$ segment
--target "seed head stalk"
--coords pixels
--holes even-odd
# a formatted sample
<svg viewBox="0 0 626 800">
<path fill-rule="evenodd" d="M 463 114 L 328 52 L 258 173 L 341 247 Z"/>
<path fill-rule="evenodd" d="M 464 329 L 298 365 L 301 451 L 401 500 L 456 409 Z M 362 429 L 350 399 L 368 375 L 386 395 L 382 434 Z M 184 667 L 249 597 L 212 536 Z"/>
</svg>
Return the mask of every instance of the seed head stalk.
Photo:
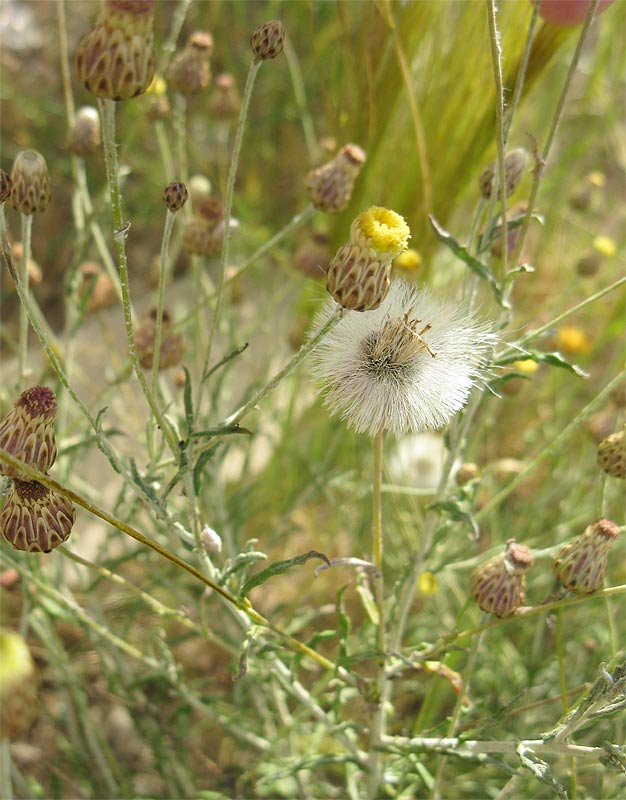
<svg viewBox="0 0 626 800">
<path fill-rule="evenodd" d="M 29 324 L 26 306 L 22 302 L 20 306 L 19 319 L 18 362 L 18 373 L 17 390 L 22 391 L 26 377 L 28 350 L 28 336 Z M 32 215 L 21 213 L 22 252 L 21 267 L 21 280 L 25 295 L 29 296 L 29 279 L 28 264 L 30 260 L 31 247 Z"/>
<path fill-rule="evenodd" d="M 161 245 L 159 277 L 157 301 L 157 310 L 155 324 L 155 333 L 154 348 L 152 370 L 152 394 L 154 398 L 158 398 L 158 381 L 160 353 L 162 338 L 164 299 L 165 286 L 169 277 L 169 270 L 170 264 L 168 256 L 169 244 L 176 214 L 168 209 L 166 213 L 166 217 Z"/>
<path fill-rule="evenodd" d="M 215 302 L 208 339 L 203 368 L 201 375 L 205 375 L 209 367 L 211 357 L 213 342 L 220 314 L 224 291 L 226 267 L 228 259 L 231 232 L 230 227 L 235 181 L 248 111 L 256 76 L 261 65 L 262 61 L 257 63 L 253 61 L 250 66 L 246 80 L 237 127 L 235 133 L 232 155 L 228 173 L 225 202 L 224 217 L 224 235 L 219 264 L 219 274 Z M 197 412 L 199 412 L 205 383 L 200 379 L 198 389 L 196 405 Z"/>
<path fill-rule="evenodd" d="M 163 416 L 148 386 L 140 365 L 135 346 L 128 277 L 128 267 L 125 243 L 126 228 L 123 219 L 115 135 L 115 104 L 113 100 L 99 98 L 98 102 L 102 123 L 102 138 L 107 178 L 112 210 L 114 235 L 118 256 L 119 274 L 126 335 L 130 359 L 137 378 L 148 403 L 173 454 L 177 455 L 179 451 L 175 434 Z"/>
</svg>

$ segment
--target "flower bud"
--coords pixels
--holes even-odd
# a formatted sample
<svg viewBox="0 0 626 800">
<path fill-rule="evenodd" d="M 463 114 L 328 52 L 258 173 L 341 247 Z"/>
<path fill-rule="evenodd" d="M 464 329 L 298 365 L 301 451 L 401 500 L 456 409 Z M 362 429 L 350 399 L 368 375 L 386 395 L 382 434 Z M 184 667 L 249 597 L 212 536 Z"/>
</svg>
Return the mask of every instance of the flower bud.
<svg viewBox="0 0 626 800">
<path fill-rule="evenodd" d="M 11 175 L 13 183 L 11 194 L 12 207 L 23 214 L 29 215 L 44 212 L 48 206 L 51 198 L 51 185 L 47 165 L 43 156 L 36 151 L 28 149 L 20 152 L 14 162 Z"/>
<path fill-rule="evenodd" d="M 28 731 L 37 716 L 37 681 L 34 662 L 26 642 L 18 633 L 7 630 L 0 630 L 0 739 L 14 740 L 24 736 Z"/>
<path fill-rule="evenodd" d="M 190 35 L 186 47 L 173 58 L 167 73 L 167 80 L 173 90 L 185 96 L 197 95 L 209 85 L 211 76 L 209 61 L 213 46 L 213 38 L 209 32 L 197 31 Z"/>
<path fill-rule="evenodd" d="M 604 581 L 608 559 L 608 551 L 620 533 L 619 527 L 610 520 L 602 519 L 588 526 L 578 539 L 562 547 L 559 552 L 552 566 L 552 571 L 563 587 L 571 591 L 584 594 L 596 591 L 602 587 Z"/>
<path fill-rule="evenodd" d="M 114 306 L 117 302 L 118 296 L 115 287 L 110 278 L 100 265 L 95 262 L 88 261 L 81 264 L 79 268 L 82 278 L 82 283 L 79 290 L 79 297 L 82 299 L 88 296 L 86 309 L 87 313 L 93 313 Z"/>
<path fill-rule="evenodd" d="M 479 471 L 478 467 L 475 463 L 468 462 L 461 464 L 456 473 L 455 478 L 456 483 L 460 486 L 462 486 L 476 479 L 479 475 Z"/>
<path fill-rule="evenodd" d="M 99 149 L 101 142 L 101 131 L 99 114 L 97 110 L 90 106 L 85 106 L 78 110 L 74 124 L 71 130 L 68 146 L 71 152 L 80 157 L 84 158 L 95 153 Z"/>
<path fill-rule="evenodd" d="M 626 443 L 625 439 L 626 427 L 620 431 L 612 434 L 602 440 L 598 446 L 597 455 L 597 463 L 608 475 L 622 479 L 626 477 Z"/>
<path fill-rule="evenodd" d="M 0 515 L 0 532 L 15 548 L 23 551 L 47 553 L 68 539 L 75 520 L 76 515 L 74 505 L 63 496 L 36 481 L 26 481 L 15 480 Z"/>
<path fill-rule="evenodd" d="M 12 192 L 13 182 L 10 176 L 4 170 L 0 170 L 0 203 L 2 204 L 6 202 L 10 197 Z"/>
<path fill-rule="evenodd" d="M 363 311 L 376 309 L 385 298 L 389 289 L 392 260 L 406 249 L 410 231 L 404 219 L 394 211 L 379 207 L 372 207 L 357 216 L 351 226 L 349 241 L 338 250 L 328 269 L 326 287 L 337 303 L 347 309 Z"/>
<path fill-rule="evenodd" d="M 528 154 L 523 148 L 516 148 L 505 155 L 504 162 L 505 182 L 506 196 L 510 197 L 518 186 L 522 178 L 528 162 Z M 481 194 L 487 199 L 491 198 L 494 177 L 497 167 L 497 161 L 487 167 L 480 176 L 479 183 Z M 500 199 L 501 193 L 499 189 L 498 194 L 498 199 Z"/>
<path fill-rule="evenodd" d="M 224 228 L 223 224 L 215 225 L 211 224 L 202 218 L 197 217 L 186 223 L 183 239 L 183 249 L 189 255 L 198 255 L 208 258 L 219 254 L 222 246 Z"/>
<path fill-rule="evenodd" d="M 49 470 L 55 460 L 57 451 L 54 432 L 54 422 L 58 408 L 54 392 L 46 386 L 35 386 L 24 391 L 15 402 L 13 410 L 0 422 L 0 447 L 27 464 L 45 473 Z M 0 462 L 0 474 L 19 480 L 30 480 L 25 474 L 3 462 Z"/>
<path fill-rule="evenodd" d="M 164 309 L 162 320 L 162 335 L 159 360 L 159 371 L 180 364 L 184 351 L 184 345 L 182 337 L 179 333 L 172 330 L 172 322 L 168 311 Z M 156 322 L 157 312 L 156 308 L 152 308 L 146 313 L 142 325 L 135 331 L 135 344 L 139 360 L 142 367 L 150 369 L 153 365 L 156 331 Z"/>
<path fill-rule="evenodd" d="M 187 201 L 189 195 L 185 184 L 179 181 L 175 181 L 167 185 L 164 191 L 164 201 L 169 211 L 175 213 L 183 207 Z"/>
<path fill-rule="evenodd" d="M 348 144 L 328 163 L 310 172 L 306 180 L 306 191 L 314 206 L 325 213 L 337 214 L 346 208 L 351 197 L 356 179 L 360 172 L 366 159 L 366 154 L 361 148 L 353 144 Z"/>
<path fill-rule="evenodd" d="M 250 45 L 254 55 L 254 59 L 255 63 L 265 60 L 273 59 L 282 53 L 283 49 L 285 32 L 282 22 L 278 20 L 271 20 L 256 28 L 251 37 Z"/>
<path fill-rule="evenodd" d="M 154 0 L 106 0 L 95 25 L 80 40 L 75 56 L 75 70 L 78 78 L 90 92 L 98 97 L 118 101 L 132 98 L 145 92 L 153 79 L 155 57 L 153 35 Z"/>
<path fill-rule="evenodd" d="M 222 549 L 222 540 L 218 533 L 205 524 L 201 533 L 201 540 L 206 550 L 210 553 L 215 554 L 219 554 Z"/>
<path fill-rule="evenodd" d="M 525 598 L 525 572 L 532 566 L 534 559 L 529 548 L 524 545 L 518 544 L 510 538 L 507 542 L 505 553 L 495 557 L 475 570 L 471 579 L 471 594 L 473 598 L 484 612 L 493 614 L 498 617 L 505 617 L 510 615 L 523 605 Z"/>
<path fill-rule="evenodd" d="M 211 116 L 218 120 L 227 121 L 233 120 L 238 116 L 241 104 L 241 100 L 236 85 L 234 76 L 228 73 L 221 73 L 216 77 L 213 91 L 210 97 L 208 106 Z"/>
</svg>

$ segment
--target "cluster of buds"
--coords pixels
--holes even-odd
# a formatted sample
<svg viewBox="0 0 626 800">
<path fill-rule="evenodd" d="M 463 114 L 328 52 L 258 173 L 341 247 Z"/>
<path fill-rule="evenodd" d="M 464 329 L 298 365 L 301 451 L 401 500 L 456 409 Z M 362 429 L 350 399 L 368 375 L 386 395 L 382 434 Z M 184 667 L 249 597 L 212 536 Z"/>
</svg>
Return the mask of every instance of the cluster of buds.
<svg viewBox="0 0 626 800">
<path fill-rule="evenodd" d="M 278 20 L 270 20 L 257 28 L 253 33 L 250 40 L 250 44 L 253 54 L 255 63 L 275 58 L 283 52 L 285 31 L 282 22 Z"/>
<path fill-rule="evenodd" d="M 208 107 L 210 115 L 217 120 L 225 122 L 229 122 L 233 120 L 238 116 L 241 105 L 241 99 L 236 84 L 234 76 L 229 73 L 222 73 L 216 76 L 214 88 L 209 99 Z"/>
<path fill-rule="evenodd" d="M 11 177 L 12 185 L 10 190 L 12 206 L 16 210 L 25 215 L 31 215 L 35 213 L 43 213 L 48 207 L 51 197 L 51 184 L 46 162 L 44 158 L 39 152 L 28 149 L 20 152 L 15 159 L 12 170 Z"/>
<path fill-rule="evenodd" d="M 174 57 L 167 71 L 167 81 L 173 90 L 185 96 L 195 96 L 208 87 L 211 77 L 209 60 L 213 47 L 213 38 L 209 32 L 197 31 L 190 35 L 185 48 Z"/>
<path fill-rule="evenodd" d="M 173 324 L 169 312 L 164 310 L 162 320 L 162 337 L 159 352 L 159 371 L 180 364 L 184 351 L 184 344 L 181 334 L 173 330 Z M 135 344 L 139 360 L 142 367 L 149 369 L 153 366 L 155 348 L 157 313 L 157 309 L 153 307 L 145 314 L 142 324 L 135 332 Z"/>
<path fill-rule="evenodd" d="M 0 532 L 16 549 L 33 552 L 49 552 L 68 538 L 75 520 L 75 509 L 67 499 L 31 478 L 22 471 L 2 462 L 0 466 L 0 474 L 13 479 L 13 485 L 6 499 L 0 515 Z M 53 427 L 58 408 L 54 392 L 46 386 L 36 386 L 24 391 L 15 403 L 13 409 L 0 423 L 0 447 L 28 465 L 46 474 L 56 459 L 57 451 Z"/>
<path fill-rule="evenodd" d="M 347 206 L 352 194 L 355 182 L 366 160 L 366 154 L 361 148 L 354 144 L 346 144 L 331 161 L 310 172 L 306 179 L 306 191 L 314 206 L 325 213 L 336 214 L 344 210 Z"/>
<path fill-rule="evenodd" d="M 155 58 L 153 28 L 155 0 L 105 0 L 95 25 L 80 39 L 75 56 L 74 66 L 78 78 L 91 93 L 98 97 L 116 101 L 130 99 L 145 92 L 153 79 Z"/>
<path fill-rule="evenodd" d="M 471 579 L 471 595 L 484 612 L 493 614 L 498 617 L 506 617 L 512 614 L 525 603 L 525 572 L 532 566 L 534 558 L 529 548 L 524 545 L 516 543 L 514 539 L 509 539 L 506 544 L 505 553 L 497 556 L 475 570 Z"/>
<path fill-rule="evenodd" d="M 101 135 L 100 118 L 98 112 L 94 107 L 88 106 L 84 106 L 78 110 L 76 117 L 69 136 L 68 147 L 71 152 L 80 158 L 84 158 L 95 153 L 99 149 L 101 142 Z"/>
<path fill-rule="evenodd" d="M 552 571 L 562 586 L 570 591 L 583 594 L 595 592 L 603 586 L 608 560 L 608 551 L 618 536 L 620 531 L 618 526 L 610 520 L 601 519 L 587 527 L 583 533 L 574 541 L 563 546 L 560 550 L 552 566 Z"/>
<path fill-rule="evenodd" d="M 214 197 L 210 197 L 199 201 L 195 208 L 195 217 L 186 224 L 183 241 L 183 248 L 188 255 L 197 255 L 208 258 L 217 255 L 221 250 L 224 235 L 225 221 L 224 209 L 221 201 Z"/>
<path fill-rule="evenodd" d="M 528 162 L 528 153 L 522 148 L 516 148 L 505 155 L 504 161 L 505 183 L 505 191 L 507 197 L 511 196 L 520 183 Z M 479 178 L 479 185 L 482 196 L 487 199 L 491 198 L 493 187 L 494 178 L 497 167 L 497 163 L 492 163 L 482 172 Z M 498 191 L 498 200 L 501 196 L 500 188 Z"/>
<path fill-rule="evenodd" d="M 407 248 L 410 231 L 405 219 L 395 212 L 381 207 L 374 206 L 359 214 L 351 225 L 349 241 L 338 250 L 328 269 L 326 277 L 326 287 L 336 302 L 344 308 L 357 311 L 377 309 L 389 291 L 392 261 Z"/>
</svg>

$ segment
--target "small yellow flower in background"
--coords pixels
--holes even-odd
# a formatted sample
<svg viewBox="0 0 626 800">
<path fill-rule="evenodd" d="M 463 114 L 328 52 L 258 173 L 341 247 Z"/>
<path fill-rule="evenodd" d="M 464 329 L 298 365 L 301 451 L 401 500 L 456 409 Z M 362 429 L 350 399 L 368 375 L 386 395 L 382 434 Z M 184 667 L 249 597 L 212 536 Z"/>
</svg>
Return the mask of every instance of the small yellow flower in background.
<svg viewBox="0 0 626 800">
<path fill-rule="evenodd" d="M 606 183 L 606 176 L 602 172 L 598 170 L 594 170 L 589 173 L 586 177 L 587 181 L 593 186 L 597 188 L 603 188 Z"/>
<path fill-rule="evenodd" d="M 591 343 L 586 333 L 583 329 L 576 326 L 565 326 L 558 329 L 555 335 L 555 343 L 558 348 L 563 350 L 568 353 L 578 355 L 585 355 L 590 353 L 592 349 Z"/>
<path fill-rule="evenodd" d="M 539 365 L 534 360 L 530 359 L 526 359 L 513 362 L 513 366 L 515 370 L 525 375 L 530 376 L 536 373 L 539 369 Z"/>
<path fill-rule="evenodd" d="M 407 271 L 411 271 L 416 269 L 422 265 L 422 258 L 418 251 L 412 248 L 411 248 L 397 256 L 394 262 L 394 266 Z"/>
<path fill-rule="evenodd" d="M 612 257 L 615 253 L 617 248 L 614 240 L 607 236 L 596 236 L 593 241 L 593 247 L 597 252 L 606 257 Z"/>
<path fill-rule="evenodd" d="M 424 572 L 419 575 L 417 582 L 417 587 L 420 594 L 427 596 L 435 595 L 439 590 L 439 584 L 435 574 L 428 572 Z"/>
<path fill-rule="evenodd" d="M 161 77 L 155 75 L 152 80 L 146 91 L 146 94 L 152 94 L 156 96 L 161 96 L 165 94 L 167 90 L 167 84 L 165 80 Z"/>
</svg>

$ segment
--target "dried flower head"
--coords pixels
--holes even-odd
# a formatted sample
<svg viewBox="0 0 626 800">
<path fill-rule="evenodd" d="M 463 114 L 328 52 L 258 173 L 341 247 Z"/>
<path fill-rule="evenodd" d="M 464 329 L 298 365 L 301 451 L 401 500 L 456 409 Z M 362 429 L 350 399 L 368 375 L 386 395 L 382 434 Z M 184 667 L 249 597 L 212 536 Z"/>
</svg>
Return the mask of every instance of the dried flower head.
<svg viewBox="0 0 626 800">
<path fill-rule="evenodd" d="M 162 335 L 159 360 L 159 369 L 163 370 L 181 363 L 184 352 L 184 344 L 181 334 L 173 330 L 171 317 L 168 311 L 164 310 L 162 320 Z M 142 324 L 135 332 L 135 344 L 140 363 L 146 369 L 152 368 L 154 356 L 156 331 L 157 310 L 153 307 L 145 315 Z"/>
<path fill-rule="evenodd" d="M 17 632 L 0 629 L 0 739 L 15 740 L 25 735 L 34 721 L 37 714 L 37 681 L 34 662 L 26 642 Z"/>
<path fill-rule="evenodd" d="M 11 192 L 12 207 L 23 214 L 30 215 L 34 213 L 43 213 L 47 208 L 51 198 L 51 184 L 46 162 L 44 158 L 39 152 L 28 149 L 20 152 L 15 159 L 12 170 L 11 177 L 13 184 Z"/>
<path fill-rule="evenodd" d="M 184 206 L 188 199 L 188 192 L 184 183 L 179 181 L 174 181 L 167 185 L 164 191 L 164 201 L 169 211 L 175 213 L 181 209 Z"/>
<path fill-rule="evenodd" d="M 224 228 L 223 224 L 219 224 L 215 225 L 200 217 L 196 217 L 186 223 L 183 240 L 183 249 L 189 255 L 199 255 L 207 258 L 217 255 L 221 250 L 223 239 Z"/>
<path fill-rule="evenodd" d="M 608 551 L 619 535 L 620 531 L 619 527 L 611 521 L 606 519 L 601 519 L 588 526 L 578 539 L 562 547 L 559 552 L 552 566 L 552 571 L 561 584 L 568 590 L 579 593 L 591 593 L 601 588 L 604 581 L 608 559 Z"/>
<path fill-rule="evenodd" d="M 505 155 L 504 163 L 506 196 L 510 197 L 513 193 L 520 183 L 528 162 L 528 153 L 522 148 L 516 148 Z M 494 177 L 498 164 L 494 162 L 487 167 L 479 177 L 479 183 L 481 194 L 487 199 L 491 197 L 493 186 Z M 499 189 L 498 194 L 498 199 L 502 195 Z"/>
<path fill-rule="evenodd" d="M 400 215 L 388 209 L 374 206 L 359 214 L 352 223 L 350 233 L 349 241 L 338 250 L 328 269 L 326 287 L 334 299 L 344 308 L 356 311 L 364 311 L 377 309 L 389 291 L 391 270 L 393 259 L 406 249 L 410 233 L 409 227 Z"/>
<path fill-rule="evenodd" d="M 613 477 L 624 479 L 626 476 L 626 427 L 620 431 L 612 434 L 602 440 L 598 446 L 597 455 L 597 463 L 607 474 Z"/>
<path fill-rule="evenodd" d="M 471 579 L 471 595 L 484 612 L 493 614 L 498 617 L 506 617 L 515 612 L 525 602 L 525 572 L 532 566 L 534 559 L 530 550 L 524 545 L 518 544 L 512 539 L 508 539 L 505 553 L 495 557 L 475 570 Z"/>
<path fill-rule="evenodd" d="M 325 213 L 337 214 L 346 208 L 352 195 L 355 182 L 366 160 L 366 154 L 361 148 L 353 144 L 348 144 L 328 163 L 308 173 L 306 181 L 306 191 L 314 206 Z"/>
<path fill-rule="evenodd" d="M 84 158 L 97 152 L 101 143 L 101 135 L 100 118 L 96 108 L 89 106 L 84 106 L 77 111 L 76 117 L 70 133 L 68 145 L 71 152 L 80 157 Z"/>
<path fill-rule="evenodd" d="M 172 60 L 167 73 L 167 80 L 173 90 L 185 96 L 192 96 L 198 94 L 209 86 L 211 75 L 209 60 L 213 46 L 213 38 L 209 32 L 197 31 L 190 35 L 186 46 Z"/>
<path fill-rule="evenodd" d="M 325 404 L 333 414 L 340 414 L 354 430 L 374 435 L 383 430 L 399 434 L 443 427 L 465 404 L 471 390 L 481 375 L 494 338 L 487 325 L 468 315 L 449 301 L 434 298 L 427 290 L 420 290 L 399 279 L 393 283 L 387 297 L 376 310 L 363 313 L 349 312 L 330 330 L 313 353 L 313 371 L 325 395 Z M 336 303 L 329 301 L 316 318 L 314 330 L 318 330 L 336 311 Z"/>
<path fill-rule="evenodd" d="M 12 488 L 8 495 L 0 516 L 0 533 L 17 549 L 30 552 L 49 552 L 56 547 L 66 541 L 70 534 L 76 517 L 75 508 L 71 502 L 37 481 L 26 481 L 15 480 Z"/>
<path fill-rule="evenodd" d="M 10 197 L 12 192 L 13 182 L 10 176 L 4 170 L 0 170 L 0 203 L 5 203 Z"/>
<path fill-rule="evenodd" d="M 211 116 L 218 120 L 229 121 L 233 120 L 238 116 L 241 105 L 241 100 L 236 85 L 235 79 L 233 75 L 229 73 L 222 73 L 216 76 L 214 88 L 209 100 L 208 108 Z"/>
<path fill-rule="evenodd" d="M 57 452 L 54 431 L 54 422 L 58 408 L 54 392 L 46 386 L 35 386 L 23 391 L 15 403 L 13 409 L 0 423 L 0 447 L 27 464 L 45 473 L 49 470 L 55 460 Z M 0 462 L 0 473 L 10 478 L 28 480 L 28 476 L 5 463 Z"/>
<path fill-rule="evenodd" d="M 115 286 L 107 274 L 97 262 L 88 261 L 82 263 L 79 268 L 82 280 L 79 290 L 79 299 L 87 298 L 86 312 L 93 313 L 114 306 L 117 302 L 118 297 Z"/>
<path fill-rule="evenodd" d="M 153 29 L 155 0 L 106 0 L 95 24 L 80 40 L 75 56 L 75 70 L 78 78 L 90 92 L 98 97 L 118 101 L 132 98 L 145 92 L 153 79 L 155 58 Z"/>
<path fill-rule="evenodd" d="M 278 20 L 271 20 L 258 27 L 251 36 L 250 45 L 253 52 L 255 62 L 272 59 L 276 58 L 283 50 L 285 30 L 282 22 Z"/>
</svg>

